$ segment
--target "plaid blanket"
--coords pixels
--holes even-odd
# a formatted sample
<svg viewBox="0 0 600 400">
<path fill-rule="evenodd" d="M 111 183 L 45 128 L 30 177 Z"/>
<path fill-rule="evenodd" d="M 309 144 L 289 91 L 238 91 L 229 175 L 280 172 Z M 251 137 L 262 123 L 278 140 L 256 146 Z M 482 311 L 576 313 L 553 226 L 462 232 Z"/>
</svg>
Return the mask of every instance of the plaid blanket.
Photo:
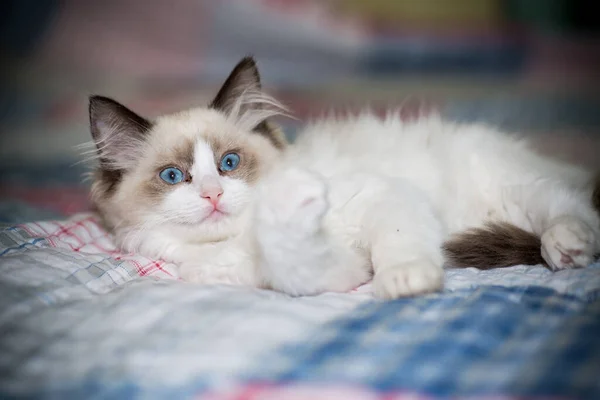
<svg viewBox="0 0 600 400">
<path fill-rule="evenodd" d="M 178 280 L 174 265 L 118 251 L 93 214 L 80 214 L 69 219 L 5 226 L 0 234 L 0 397 L 38 398 L 188 398 L 213 399 L 421 399 L 453 396 L 479 398 L 600 398 L 600 263 L 584 269 L 551 273 L 541 267 L 515 267 L 497 271 L 447 270 L 445 292 L 417 298 L 383 302 L 371 298 L 369 284 L 347 294 L 328 293 L 313 297 L 295 298 L 273 292 L 241 287 L 192 285 Z"/>
</svg>

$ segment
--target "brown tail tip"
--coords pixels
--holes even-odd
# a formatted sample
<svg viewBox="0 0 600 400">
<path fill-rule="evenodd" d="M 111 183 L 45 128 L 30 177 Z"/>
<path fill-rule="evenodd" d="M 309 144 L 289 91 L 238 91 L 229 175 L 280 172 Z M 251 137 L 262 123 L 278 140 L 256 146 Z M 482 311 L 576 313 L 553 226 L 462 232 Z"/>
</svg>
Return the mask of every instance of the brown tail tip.
<svg viewBox="0 0 600 400">
<path fill-rule="evenodd" d="M 548 266 L 541 255 L 541 241 L 539 237 L 509 223 L 501 222 L 493 222 L 479 228 L 473 228 L 455 235 L 443 244 L 443 250 L 447 261 L 450 267 L 461 268 L 471 267 L 485 270 L 489 269 L 500 268 L 523 264 L 528 265 L 536 265 L 541 264 Z"/>
</svg>

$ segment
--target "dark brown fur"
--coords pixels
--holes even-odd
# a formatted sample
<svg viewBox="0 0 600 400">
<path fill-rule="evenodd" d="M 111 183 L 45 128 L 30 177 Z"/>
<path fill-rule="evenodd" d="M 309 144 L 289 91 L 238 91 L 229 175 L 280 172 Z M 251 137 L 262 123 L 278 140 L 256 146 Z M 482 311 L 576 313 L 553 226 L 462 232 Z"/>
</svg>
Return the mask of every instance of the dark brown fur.
<svg viewBox="0 0 600 400">
<path fill-rule="evenodd" d="M 219 168 L 222 157 L 231 152 L 237 153 L 240 157 L 240 163 L 237 169 L 230 172 L 220 172 L 222 175 L 245 180 L 250 183 L 254 183 L 259 178 L 259 157 L 250 150 L 248 146 L 243 143 L 241 138 L 233 138 L 225 139 L 217 137 L 208 137 L 207 139 L 215 157 L 214 162 L 218 170 Z"/>
<path fill-rule="evenodd" d="M 194 161 L 194 153 L 195 141 L 192 139 L 187 139 L 180 143 L 174 150 L 167 153 L 174 158 L 166 163 L 174 163 L 182 168 L 189 169 L 193 165 Z"/>
<path fill-rule="evenodd" d="M 116 126 L 123 132 L 123 136 L 143 137 L 149 132 L 152 127 L 152 123 L 148 120 L 138 115 L 119 103 L 107 97 L 101 96 L 90 96 L 89 101 L 89 114 L 91 134 L 97 146 L 99 154 L 99 167 L 96 172 L 95 177 L 96 182 L 99 182 L 98 189 L 106 196 L 110 196 L 116 189 L 121 180 L 125 171 L 113 169 L 111 165 L 103 155 L 104 138 L 98 124 L 112 125 Z M 114 146 L 118 146 L 117 142 Z"/>
<path fill-rule="evenodd" d="M 118 185 L 121 182 L 123 174 L 123 171 L 117 170 L 111 170 L 100 168 L 95 171 L 95 181 L 100 182 L 99 189 L 106 196 L 110 196 L 115 192 Z"/>
<path fill-rule="evenodd" d="M 189 173 L 189 169 L 192 167 L 194 160 L 194 141 L 191 139 L 183 141 L 178 147 L 171 149 L 164 149 L 164 154 L 160 155 L 155 168 L 148 176 L 147 180 L 141 188 L 145 198 L 151 199 L 153 201 L 158 201 L 163 198 L 164 194 L 174 188 L 174 186 L 166 184 L 161 179 L 159 175 L 162 170 L 169 167 L 174 167 L 180 169 L 185 175 L 185 182 L 190 182 L 192 178 Z"/>
<path fill-rule="evenodd" d="M 252 152 L 239 149 L 233 149 L 240 157 L 240 164 L 235 170 L 228 172 L 224 171 L 220 171 L 221 175 L 244 180 L 249 183 L 253 183 L 259 178 L 259 162 L 257 157 Z M 215 160 L 218 170 L 221 161 L 221 157 L 220 158 L 216 152 L 215 155 Z M 224 156 L 228 152 L 224 152 L 221 156 Z"/>
<path fill-rule="evenodd" d="M 522 264 L 529 265 L 546 264 L 541 255 L 541 241 L 538 236 L 508 223 L 502 222 L 491 222 L 480 228 L 473 228 L 455 235 L 443 244 L 443 249 L 446 259 L 451 267 L 462 268 L 474 267 L 480 269 L 490 269 L 507 267 Z"/>
<path fill-rule="evenodd" d="M 209 106 L 211 108 L 217 109 L 226 113 L 230 112 L 238 98 L 243 94 L 244 90 L 250 89 L 259 91 L 261 88 L 261 80 L 255 60 L 249 56 L 242 59 L 235 67 L 229 75 L 226 80 Z"/>
<path fill-rule="evenodd" d="M 138 115 L 121 104 L 107 97 L 94 95 L 89 97 L 89 114 L 91 133 L 93 138 L 96 143 L 101 143 L 105 138 L 102 137 L 101 131 L 98 127 L 98 123 L 117 126 L 119 130 L 123 130 L 125 135 L 140 138 L 146 135 L 152 127 L 152 122 Z M 99 150 L 102 150 L 100 145 Z"/>
<path fill-rule="evenodd" d="M 244 90 L 248 90 L 261 91 L 261 84 L 260 75 L 255 60 L 249 56 L 241 60 L 230 74 L 212 102 L 210 103 L 209 107 L 219 110 L 226 114 L 230 113 L 233 106 L 239 97 L 243 94 Z M 283 149 L 286 144 L 286 139 L 282 132 L 273 124 L 267 121 L 263 121 L 256 126 L 253 131 L 265 137 L 278 149 Z M 253 104 L 252 107 L 260 107 L 260 104 Z"/>
</svg>

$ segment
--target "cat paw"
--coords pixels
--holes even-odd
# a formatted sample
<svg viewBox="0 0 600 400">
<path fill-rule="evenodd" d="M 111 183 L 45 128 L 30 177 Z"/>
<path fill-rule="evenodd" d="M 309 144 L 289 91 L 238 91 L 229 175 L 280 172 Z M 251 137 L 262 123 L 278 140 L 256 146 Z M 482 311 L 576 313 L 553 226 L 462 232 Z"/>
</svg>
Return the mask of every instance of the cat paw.
<svg viewBox="0 0 600 400">
<path fill-rule="evenodd" d="M 319 176 L 308 171 L 294 168 L 290 168 L 278 173 L 270 178 L 259 190 L 257 217 L 259 223 L 275 226 L 298 233 L 312 234 L 320 229 L 322 218 L 328 208 L 326 184 Z"/>
<path fill-rule="evenodd" d="M 541 252 L 542 256 L 552 270 L 556 270 L 585 267 L 592 263 L 594 256 L 595 236 L 594 232 L 585 222 L 573 217 L 563 217 L 558 219 L 542 234 L 541 241 L 542 245 Z"/>
<path fill-rule="evenodd" d="M 400 264 L 393 267 L 387 268 L 376 272 L 373 281 L 373 291 L 376 296 L 383 299 L 394 299 L 439 291 L 443 288 L 444 274 L 442 267 L 426 260 L 416 260 L 409 262 Z"/>
</svg>

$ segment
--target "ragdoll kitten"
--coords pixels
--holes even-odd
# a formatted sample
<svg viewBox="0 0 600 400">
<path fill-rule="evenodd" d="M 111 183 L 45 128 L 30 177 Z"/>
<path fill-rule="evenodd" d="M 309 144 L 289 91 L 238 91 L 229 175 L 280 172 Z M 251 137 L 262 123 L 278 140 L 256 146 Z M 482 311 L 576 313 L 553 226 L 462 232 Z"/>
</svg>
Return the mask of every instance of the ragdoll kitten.
<svg viewBox="0 0 600 400">
<path fill-rule="evenodd" d="M 386 299 L 435 291 L 443 288 L 443 263 L 461 267 L 493 267 L 543 263 L 555 270 L 587 266 L 600 248 L 600 219 L 594 208 L 592 175 L 584 170 L 536 154 L 520 141 L 482 125 L 457 125 L 432 116 L 405 123 L 393 114 L 382 120 L 368 113 L 339 120 L 326 118 L 307 127 L 294 145 L 287 146 L 282 133 L 267 120 L 283 110 L 276 101 L 262 93 L 257 67 L 251 58 L 244 58 L 236 67 L 209 106 L 147 120 L 108 98 L 95 96 L 90 99 L 91 131 L 98 150 L 99 163 L 92 189 L 92 200 L 120 246 L 127 250 L 177 263 L 184 280 L 206 283 L 231 283 L 273 288 L 296 296 L 351 289 L 373 278 L 375 294 Z"/>
</svg>

